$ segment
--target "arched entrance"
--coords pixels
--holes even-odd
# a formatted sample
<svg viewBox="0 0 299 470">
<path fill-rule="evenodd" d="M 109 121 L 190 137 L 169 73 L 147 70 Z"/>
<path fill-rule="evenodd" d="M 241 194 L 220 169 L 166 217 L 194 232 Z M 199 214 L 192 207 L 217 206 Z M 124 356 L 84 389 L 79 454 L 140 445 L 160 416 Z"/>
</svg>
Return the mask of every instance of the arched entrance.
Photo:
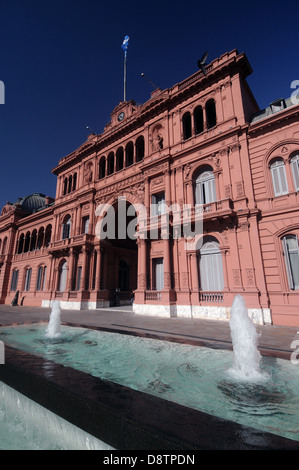
<svg viewBox="0 0 299 470">
<path fill-rule="evenodd" d="M 137 272 L 138 250 L 135 235 L 137 219 L 137 215 L 133 205 L 128 202 L 125 198 L 120 199 L 113 205 L 112 216 L 110 223 L 113 227 L 111 231 L 107 230 L 108 234 L 104 242 L 104 267 L 102 277 L 102 289 L 108 291 L 110 306 L 127 305 L 131 303 L 133 292 L 137 287 Z"/>
</svg>

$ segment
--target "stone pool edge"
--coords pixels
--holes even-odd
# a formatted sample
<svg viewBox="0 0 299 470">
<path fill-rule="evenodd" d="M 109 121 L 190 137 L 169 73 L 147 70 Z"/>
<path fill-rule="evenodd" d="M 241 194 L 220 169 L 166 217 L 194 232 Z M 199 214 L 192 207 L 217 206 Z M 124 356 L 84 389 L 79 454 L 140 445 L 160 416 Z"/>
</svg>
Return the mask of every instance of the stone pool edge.
<svg viewBox="0 0 299 470">
<path fill-rule="evenodd" d="M 5 351 L 5 364 L 0 366 L 0 380 L 51 411 L 118 450 L 299 450 L 299 442 L 241 425 L 140 392 L 43 359 L 43 358 L 6 346 Z"/>
</svg>

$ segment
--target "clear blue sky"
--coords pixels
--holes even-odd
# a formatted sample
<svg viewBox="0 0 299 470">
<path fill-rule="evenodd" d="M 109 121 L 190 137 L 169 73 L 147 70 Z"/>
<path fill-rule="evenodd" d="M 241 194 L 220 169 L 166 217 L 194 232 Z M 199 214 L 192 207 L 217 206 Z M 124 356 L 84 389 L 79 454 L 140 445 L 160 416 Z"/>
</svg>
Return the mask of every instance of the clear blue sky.
<svg viewBox="0 0 299 470">
<path fill-rule="evenodd" d="M 298 31 L 299 1 L 254 1 L 246 2 L 153 0 L 149 2 L 144 1 L 116 0 L 108 2 L 92 0 L 79 1 L 61 0 L 9 0 L 1 2 L 0 17 L 0 79 L 5 85 L 5 104 L 0 106 L 0 154 L 1 158 L 0 209 L 8 201 L 13 202 L 22 197 L 37 191 L 55 197 L 56 179 L 50 170 L 57 165 L 59 159 L 73 151 L 87 139 L 87 124 L 98 133 L 102 132 L 114 108 L 123 98 L 123 52 L 120 46 L 126 34 L 130 36 L 127 69 L 127 98 L 142 104 L 150 98 L 151 85 L 141 76 L 142 72 L 160 88 L 168 88 L 197 71 L 197 60 L 205 51 L 209 51 L 208 62 L 233 49 L 246 53 L 253 69 L 248 81 L 261 109 L 277 98 L 290 96 L 292 92 L 290 85 L 293 80 L 299 80 L 298 59 Z"/>
</svg>

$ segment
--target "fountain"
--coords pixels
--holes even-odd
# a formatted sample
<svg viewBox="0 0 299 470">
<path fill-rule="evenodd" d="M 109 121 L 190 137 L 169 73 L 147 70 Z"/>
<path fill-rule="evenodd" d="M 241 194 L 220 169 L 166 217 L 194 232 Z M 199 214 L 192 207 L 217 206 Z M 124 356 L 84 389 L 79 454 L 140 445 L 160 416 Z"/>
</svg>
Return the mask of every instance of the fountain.
<svg viewBox="0 0 299 470">
<path fill-rule="evenodd" d="M 49 367 L 47 371 L 47 380 L 62 383 L 68 391 L 70 376 L 74 381 L 84 378 L 94 391 L 93 378 L 97 378 L 96 396 L 98 397 L 98 386 L 104 390 L 103 399 L 108 396 L 107 387 L 113 390 L 112 399 L 122 396 L 123 387 L 138 399 L 147 401 L 149 396 L 162 399 L 161 404 L 171 402 L 192 410 L 198 410 L 206 416 L 210 416 L 293 440 L 298 442 L 299 396 L 299 370 L 289 361 L 275 357 L 261 356 L 257 346 L 259 335 L 249 317 L 244 298 L 238 294 L 232 303 L 230 323 L 233 350 L 178 343 L 161 339 L 120 333 L 113 331 L 105 331 L 100 328 L 89 329 L 82 327 L 60 324 L 60 302 L 54 302 L 48 325 L 40 323 L 1 326 L 0 331 L 0 339 L 14 350 L 20 350 L 32 356 L 31 360 Z M 60 365 L 69 369 L 64 383 L 65 372 L 60 376 Z M 60 339 L 56 341 L 48 340 L 58 335 Z M 78 393 L 83 393 L 84 387 L 80 385 Z M 117 444 L 111 444 L 118 449 Z"/>
<path fill-rule="evenodd" d="M 49 338 L 54 338 L 60 335 L 61 331 L 61 311 L 60 302 L 56 300 L 55 299 L 52 303 L 52 310 L 51 310 L 49 322 L 46 331 L 46 336 Z"/>
<path fill-rule="evenodd" d="M 231 310 L 231 316 L 229 322 L 233 347 L 233 366 L 228 370 L 228 374 L 232 377 L 237 380 L 253 382 L 258 382 L 267 380 L 267 374 L 260 372 L 260 363 L 261 355 L 257 348 L 257 344 L 259 336 L 252 321 L 250 320 L 246 306 L 245 300 L 239 293 L 234 299 Z"/>
</svg>

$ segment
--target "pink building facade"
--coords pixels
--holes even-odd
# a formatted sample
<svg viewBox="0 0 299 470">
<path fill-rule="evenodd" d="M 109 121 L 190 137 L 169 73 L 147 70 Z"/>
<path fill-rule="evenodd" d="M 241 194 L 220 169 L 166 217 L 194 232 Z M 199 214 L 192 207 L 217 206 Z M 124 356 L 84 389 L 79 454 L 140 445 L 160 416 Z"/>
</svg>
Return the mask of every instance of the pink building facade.
<svg viewBox="0 0 299 470">
<path fill-rule="evenodd" d="M 57 177 L 56 197 L 52 199 L 41 194 L 33 194 L 13 204 L 7 203 L 2 210 L 0 218 L 0 302 L 10 304 L 18 291 L 18 304 L 49 307 L 54 299 L 60 300 L 63 309 L 92 309 L 132 303 L 134 314 L 171 317 L 229 319 L 231 304 L 236 294 L 244 295 L 250 315 L 257 324 L 299 325 L 299 215 L 298 206 L 299 174 L 299 142 L 298 105 L 288 100 L 277 100 L 265 110 L 260 110 L 245 79 L 252 71 L 246 56 L 234 50 L 208 64 L 206 76 L 200 71 L 169 89 L 154 91 L 147 102 L 139 106 L 132 101 L 121 102 L 114 110 L 102 134 L 93 134 L 75 151 L 60 160 L 53 172 Z"/>
</svg>

